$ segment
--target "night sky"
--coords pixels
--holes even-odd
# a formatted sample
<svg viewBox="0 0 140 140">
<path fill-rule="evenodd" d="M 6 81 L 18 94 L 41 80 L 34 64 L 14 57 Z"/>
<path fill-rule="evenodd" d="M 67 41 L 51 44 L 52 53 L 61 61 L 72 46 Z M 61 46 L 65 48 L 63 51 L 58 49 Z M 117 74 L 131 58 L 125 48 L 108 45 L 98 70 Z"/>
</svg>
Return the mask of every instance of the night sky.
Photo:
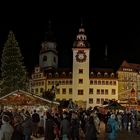
<svg viewBox="0 0 140 140">
<path fill-rule="evenodd" d="M 19 8 L 16 10 L 12 10 L 5 14 L 1 13 L 2 14 L 0 24 L 0 55 L 2 52 L 3 46 L 7 38 L 9 30 L 13 30 L 14 33 L 21 49 L 21 52 L 24 58 L 24 64 L 29 72 L 33 71 L 34 66 L 38 65 L 39 52 L 41 48 L 41 43 L 44 41 L 45 33 L 48 29 L 48 21 L 51 20 L 52 24 L 52 29 L 56 37 L 57 42 L 58 46 L 57 46 L 59 58 L 59 67 L 72 67 L 72 51 L 73 43 L 76 38 L 77 33 L 80 26 L 81 18 L 82 17 L 84 25 L 88 40 L 90 44 L 91 51 L 90 58 L 91 59 L 90 63 L 91 67 L 104 67 L 105 62 L 105 45 L 109 46 L 108 47 L 108 67 L 118 68 L 124 59 L 129 62 L 134 63 L 140 63 L 140 31 L 139 12 L 129 9 L 122 9 L 113 8 L 109 11 L 108 8 L 103 8 L 101 13 L 100 9 L 96 10 L 94 5 L 91 11 L 87 12 L 83 11 L 79 12 L 82 8 L 74 11 L 72 9 L 68 12 L 64 11 L 59 12 L 58 8 L 50 11 L 49 10 L 32 8 Z"/>
</svg>

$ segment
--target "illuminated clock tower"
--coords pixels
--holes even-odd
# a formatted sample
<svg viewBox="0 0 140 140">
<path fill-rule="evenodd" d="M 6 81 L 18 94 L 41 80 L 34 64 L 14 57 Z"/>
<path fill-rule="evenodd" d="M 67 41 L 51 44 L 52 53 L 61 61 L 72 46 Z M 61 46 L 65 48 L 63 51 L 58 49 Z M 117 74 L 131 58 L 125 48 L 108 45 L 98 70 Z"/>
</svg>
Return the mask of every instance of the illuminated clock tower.
<svg viewBox="0 0 140 140">
<path fill-rule="evenodd" d="M 87 40 L 87 36 L 85 34 L 85 28 L 84 30 L 82 23 L 80 29 L 79 27 L 79 32 L 74 43 L 73 47 L 72 51 L 73 49 L 73 101 L 84 101 L 86 104 L 87 107 L 88 105 L 89 100 L 88 102 L 89 88 L 89 65 L 90 51 L 89 44 Z"/>
</svg>

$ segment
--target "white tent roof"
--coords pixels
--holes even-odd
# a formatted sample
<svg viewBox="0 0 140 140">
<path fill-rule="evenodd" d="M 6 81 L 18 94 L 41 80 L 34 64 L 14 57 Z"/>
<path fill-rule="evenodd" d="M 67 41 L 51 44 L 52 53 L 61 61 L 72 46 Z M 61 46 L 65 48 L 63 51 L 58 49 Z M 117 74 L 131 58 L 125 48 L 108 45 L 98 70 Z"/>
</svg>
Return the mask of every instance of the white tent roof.
<svg viewBox="0 0 140 140">
<path fill-rule="evenodd" d="M 48 100 L 36 95 L 30 93 L 22 90 L 16 90 L 6 95 L 1 97 L 0 100 L 0 101 L 6 98 L 7 97 L 11 96 L 12 95 L 16 95 L 21 93 L 26 95 L 27 96 L 31 96 L 39 99 L 46 102 L 52 104 L 50 103 L 58 105 L 61 103 L 54 101 L 52 101 Z"/>
</svg>

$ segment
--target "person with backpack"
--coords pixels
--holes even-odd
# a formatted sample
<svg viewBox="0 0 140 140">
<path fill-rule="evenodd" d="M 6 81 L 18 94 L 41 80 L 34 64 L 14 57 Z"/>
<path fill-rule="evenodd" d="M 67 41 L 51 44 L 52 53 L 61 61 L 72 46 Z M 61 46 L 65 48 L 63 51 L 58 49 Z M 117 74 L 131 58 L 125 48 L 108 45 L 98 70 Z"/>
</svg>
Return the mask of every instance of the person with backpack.
<svg viewBox="0 0 140 140">
<path fill-rule="evenodd" d="M 118 136 L 118 132 L 119 128 L 118 121 L 117 123 L 115 114 L 112 114 L 108 120 L 107 123 L 107 129 L 106 127 L 107 131 L 106 129 L 107 133 L 107 136 L 108 140 L 116 140 Z"/>
</svg>

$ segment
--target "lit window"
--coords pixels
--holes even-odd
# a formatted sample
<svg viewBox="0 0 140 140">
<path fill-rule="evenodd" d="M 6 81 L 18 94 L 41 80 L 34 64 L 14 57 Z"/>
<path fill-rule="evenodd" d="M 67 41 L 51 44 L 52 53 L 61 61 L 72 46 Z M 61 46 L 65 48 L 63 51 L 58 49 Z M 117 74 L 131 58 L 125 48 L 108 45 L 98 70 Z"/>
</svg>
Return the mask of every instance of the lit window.
<svg viewBox="0 0 140 140">
<path fill-rule="evenodd" d="M 64 72 L 62 72 L 62 77 L 65 77 L 66 75 L 66 73 Z"/>
<path fill-rule="evenodd" d="M 106 81 L 106 85 L 110 84 L 109 83 L 109 81 Z"/>
<path fill-rule="evenodd" d="M 48 76 L 48 78 L 52 78 L 52 73 L 49 73 Z"/>
<path fill-rule="evenodd" d="M 69 76 L 72 77 L 72 72 L 69 72 Z"/>
<path fill-rule="evenodd" d="M 90 88 L 89 90 L 89 94 L 93 94 L 93 88 Z"/>
<path fill-rule="evenodd" d="M 83 84 L 83 79 L 79 79 L 79 84 Z"/>
<path fill-rule="evenodd" d="M 55 83 L 55 81 L 52 81 L 52 85 L 56 84 Z"/>
<path fill-rule="evenodd" d="M 70 80 L 70 84 L 72 84 L 72 80 Z"/>
<path fill-rule="evenodd" d="M 41 82 L 37 82 L 39 83 L 39 86 L 41 86 Z"/>
<path fill-rule="evenodd" d="M 101 85 L 101 81 L 99 79 L 98 84 L 99 85 Z"/>
<path fill-rule="evenodd" d="M 99 71 L 97 74 L 97 77 L 101 77 L 101 73 Z"/>
<path fill-rule="evenodd" d="M 97 98 L 96 103 L 96 104 L 100 104 L 100 98 Z"/>
<path fill-rule="evenodd" d="M 108 89 L 105 89 L 105 95 L 108 95 Z"/>
<path fill-rule="evenodd" d="M 35 68 L 35 73 L 37 73 L 41 70 L 38 68 L 39 67 Z"/>
<path fill-rule="evenodd" d="M 98 88 L 97 90 L 97 94 L 100 94 L 100 90 Z"/>
<path fill-rule="evenodd" d="M 114 77 L 114 73 L 111 73 L 111 77 Z"/>
<path fill-rule="evenodd" d="M 60 84 L 63 82 L 59 81 L 59 85 Z"/>
<path fill-rule="evenodd" d="M 92 73 L 91 71 L 90 76 L 92 76 L 93 78 L 94 74 L 93 71 Z"/>
<path fill-rule="evenodd" d="M 104 90 L 102 88 L 101 90 L 101 94 L 104 94 Z"/>
<path fill-rule="evenodd" d="M 69 94 L 72 94 L 72 88 L 69 88 Z"/>
<path fill-rule="evenodd" d="M 113 81 L 113 85 L 116 85 L 116 81 Z"/>
<path fill-rule="evenodd" d="M 43 59 L 43 61 L 47 61 L 47 56 L 44 56 Z"/>
<path fill-rule="evenodd" d="M 62 94 L 66 94 L 66 89 L 64 87 L 62 90 Z"/>
<path fill-rule="evenodd" d="M 108 77 L 108 73 L 106 71 L 104 74 L 104 77 Z"/>
<path fill-rule="evenodd" d="M 64 79 L 62 82 L 62 85 L 66 84 L 65 83 Z"/>
<path fill-rule="evenodd" d="M 70 81 L 66 80 L 66 84 L 69 84 L 69 82 Z"/>
<path fill-rule="evenodd" d="M 59 76 L 58 72 L 56 72 L 55 75 L 56 78 L 60 77 Z"/>
<path fill-rule="evenodd" d="M 93 84 L 93 80 L 90 80 L 90 84 L 94 85 Z"/>
<path fill-rule="evenodd" d="M 94 80 L 94 85 L 97 85 L 97 80 Z"/>
<path fill-rule="evenodd" d="M 83 90 L 78 90 L 78 95 L 83 95 Z"/>
<path fill-rule="evenodd" d="M 102 81 L 102 85 L 105 85 L 105 81 Z"/>
<path fill-rule="evenodd" d="M 101 99 L 101 104 L 105 103 L 104 102 L 104 99 L 102 97 Z"/>
<path fill-rule="evenodd" d="M 112 95 L 115 95 L 116 94 L 116 90 L 114 89 L 112 89 Z"/>
<path fill-rule="evenodd" d="M 89 104 L 93 104 L 93 98 L 89 98 Z"/>
<path fill-rule="evenodd" d="M 79 69 L 79 74 L 82 74 L 83 73 L 83 69 Z"/>
</svg>

